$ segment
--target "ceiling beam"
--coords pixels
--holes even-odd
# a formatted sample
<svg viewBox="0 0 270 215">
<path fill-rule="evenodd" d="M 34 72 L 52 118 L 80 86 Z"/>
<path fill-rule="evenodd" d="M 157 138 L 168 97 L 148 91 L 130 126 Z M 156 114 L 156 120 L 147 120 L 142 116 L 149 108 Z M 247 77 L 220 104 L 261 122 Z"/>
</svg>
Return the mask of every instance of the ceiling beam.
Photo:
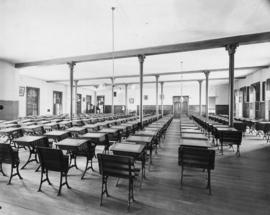
<svg viewBox="0 0 270 215">
<path fill-rule="evenodd" d="M 204 81 L 206 79 L 185 79 L 183 80 L 171 80 L 159 81 L 159 83 L 163 82 L 164 83 L 170 83 L 187 82 L 191 82 L 200 81 L 200 80 Z M 139 82 L 124 82 L 122 83 L 115 83 L 114 86 L 118 86 L 127 84 L 130 85 L 135 84 L 139 84 Z M 228 78 L 210 78 L 209 81 L 213 81 L 228 80 Z M 95 84 L 87 84 L 83 85 L 77 85 L 77 87 L 85 87 L 98 86 Z M 147 81 L 142 84 L 152 84 L 157 83 L 154 81 Z M 235 77 L 235 80 L 245 79 L 247 77 L 241 76 L 239 77 Z M 112 84 L 110 83 L 106 83 L 103 85 L 108 86 L 112 86 Z"/>
<path fill-rule="evenodd" d="M 156 73 L 152 73 L 144 74 L 144 77 L 155 76 L 157 75 L 162 76 L 170 75 L 189 74 L 202 73 L 205 71 L 215 72 L 219 72 L 228 71 L 228 68 L 219 68 L 215 69 L 208 69 L 198 70 L 180 71 L 174 72 Z M 234 69 L 237 70 L 249 70 L 251 69 L 258 70 L 262 69 L 267 68 L 270 66 L 268 65 L 263 65 L 261 66 L 256 66 L 242 67 L 238 67 Z M 81 81 L 100 80 L 110 79 L 113 77 L 111 76 L 105 76 L 101 77 L 85 78 L 83 78 L 73 79 L 76 80 Z M 139 77 L 139 75 L 135 74 L 137 75 L 126 75 L 114 76 L 115 79 L 128 78 L 132 78 Z M 64 80 L 50 80 L 46 81 L 49 83 L 60 82 L 67 82 L 70 80 L 68 79 Z"/>
<path fill-rule="evenodd" d="M 112 59 L 112 55 L 116 59 L 134 57 L 141 55 L 145 55 L 147 56 L 152 55 L 167 54 L 171 53 L 192 51 L 208 49 L 219 48 L 224 47 L 229 44 L 237 43 L 239 45 L 246 45 L 266 42 L 270 42 L 270 32 L 264 32 L 260 33 L 251 34 L 235 36 L 207 40 L 191 42 L 175 44 L 159 46 L 135 49 L 116 51 L 112 54 L 112 52 L 108 52 L 95 54 L 85 55 L 71 57 L 50 59 L 46 60 L 27 62 L 16 63 L 14 68 L 20 68 L 24 67 L 35 66 L 56 65 L 65 64 L 69 62 L 73 62 L 77 63 L 94 61 L 107 60 Z"/>
</svg>

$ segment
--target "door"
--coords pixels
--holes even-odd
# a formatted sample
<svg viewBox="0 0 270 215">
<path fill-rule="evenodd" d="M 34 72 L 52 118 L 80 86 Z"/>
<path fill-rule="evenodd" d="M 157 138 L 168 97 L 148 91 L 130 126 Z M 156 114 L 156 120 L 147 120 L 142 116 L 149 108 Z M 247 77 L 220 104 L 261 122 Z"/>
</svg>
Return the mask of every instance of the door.
<svg viewBox="0 0 270 215">
<path fill-rule="evenodd" d="M 91 100 L 91 96 L 87 95 L 86 96 L 86 113 L 90 113 L 91 111 L 91 106 L 92 104 Z"/>
<path fill-rule="evenodd" d="M 173 96 L 173 109 L 174 117 L 179 119 L 180 115 L 184 114 L 188 114 L 189 108 L 189 96 Z"/>
<path fill-rule="evenodd" d="M 53 115 L 58 115 L 63 113 L 62 110 L 62 92 L 57 91 L 53 91 Z"/>
<path fill-rule="evenodd" d="M 81 94 L 77 94 L 77 114 L 80 114 L 81 112 L 81 105 L 82 95 Z"/>
<path fill-rule="evenodd" d="M 35 116 L 39 115 L 39 98 L 40 92 L 39 88 L 27 87 L 26 90 L 26 115 L 29 116 Z"/>
<path fill-rule="evenodd" d="M 104 106 L 105 102 L 105 96 L 97 96 L 97 113 L 104 113 L 105 105 Z"/>
<path fill-rule="evenodd" d="M 174 102 L 173 104 L 173 108 L 174 118 L 180 118 L 180 102 Z"/>
</svg>

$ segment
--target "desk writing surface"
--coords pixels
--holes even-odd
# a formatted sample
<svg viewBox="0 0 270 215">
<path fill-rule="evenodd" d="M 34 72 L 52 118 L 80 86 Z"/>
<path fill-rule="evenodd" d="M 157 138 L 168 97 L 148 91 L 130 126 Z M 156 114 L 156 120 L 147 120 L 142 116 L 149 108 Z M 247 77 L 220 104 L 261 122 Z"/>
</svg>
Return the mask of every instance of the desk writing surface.
<svg viewBox="0 0 270 215">
<path fill-rule="evenodd" d="M 110 150 L 115 151 L 131 152 L 134 153 L 141 153 L 144 147 L 144 145 L 136 144 L 120 143 L 118 143 L 114 145 L 110 148 Z"/>
<path fill-rule="evenodd" d="M 57 130 L 49 132 L 48 132 L 43 135 L 55 136 L 59 136 L 69 133 L 69 131 L 62 131 Z"/>
<path fill-rule="evenodd" d="M 25 136 L 21 137 L 14 139 L 15 142 L 33 142 L 41 139 L 45 137 L 43 136 Z"/>
<path fill-rule="evenodd" d="M 196 129 L 181 129 L 181 133 L 189 133 L 202 134 L 202 132 L 200 130 Z"/>
<path fill-rule="evenodd" d="M 128 128 L 132 128 L 132 124 L 126 123 L 122 123 L 121 126 L 127 126 Z"/>
<path fill-rule="evenodd" d="M 96 128 L 100 125 L 96 124 L 88 124 L 83 127 L 85 128 Z"/>
<path fill-rule="evenodd" d="M 43 124 L 50 123 L 50 121 L 44 120 L 43 121 L 39 121 L 38 124 Z"/>
<path fill-rule="evenodd" d="M 150 143 L 152 141 L 152 137 L 146 136 L 129 136 L 127 139 L 127 141 L 136 142 L 141 142 Z"/>
<path fill-rule="evenodd" d="M 262 122 L 257 122 L 260 124 L 268 124 L 266 125 L 270 124 L 270 122 L 264 122 L 266 121 Z"/>
<path fill-rule="evenodd" d="M 156 136 L 157 135 L 157 131 L 148 130 L 144 130 L 142 131 L 138 131 L 137 130 L 136 135 L 142 135 L 145 136 L 143 135 L 148 136 Z"/>
<path fill-rule="evenodd" d="M 0 130 L 0 133 L 4 134 L 14 132 L 22 129 L 20 128 L 7 128 Z"/>
<path fill-rule="evenodd" d="M 161 128 L 149 127 L 145 127 L 144 130 L 149 131 L 157 131 L 157 133 L 160 129 Z"/>
<path fill-rule="evenodd" d="M 239 131 L 237 129 L 229 127 L 223 128 L 225 127 L 219 127 L 221 128 L 216 128 L 218 132 L 219 131 Z"/>
<path fill-rule="evenodd" d="M 210 144 L 205 140 L 199 140 L 187 139 L 183 139 L 180 143 L 180 145 L 191 146 L 205 147 L 209 148 L 207 147 L 210 147 Z"/>
<path fill-rule="evenodd" d="M 116 133 L 119 129 L 108 128 L 104 128 L 98 131 L 99 132 L 100 132 L 103 133 L 101 132 L 106 133 Z"/>
<path fill-rule="evenodd" d="M 72 127 L 65 130 L 68 130 L 66 131 L 75 132 L 79 132 L 85 130 L 85 127 Z"/>
<path fill-rule="evenodd" d="M 77 139 L 67 138 L 65 139 L 60 141 L 55 144 L 58 146 L 71 146 L 78 147 L 87 142 L 87 140 L 81 139 Z"/>
<path fill-rule="evenodd" d="M 23 127 L 23 129 L 27 129 L 31 130 L 32 129 L 37 129 L 42 127 L 42 125 L 30 125 L 32 126 L 27 126 Z"/>
<path fill-rule="evenodd" d="M 29 126 L 37 124 L 34 122 L 25 122 L 27 123 L 23 123 L 20 125 L 25 126 Z"/>
<path fill-rule="evenodd" d="M 213 124 L 212 126 L 216 128 L 228 128 L 229 126 L 228 125 L 218 124 Z"/>
<path fill-rule="evenodd" d="M 4 130 L 2 129 L 4 129 L 17 127 L 17 124 L 1 124 L 0 127 L 0 129 Z"/>
<path fill-rule="evenodd" d="M 60 125 L 64 125 L 72 123 L 71 121 L 62 121 L 58 123 Z"/>
<path fill-rule="evenodd" d="M 46 126 L 50 127 L 48 126 L 54 126 L 59 124 L 55 122 L 51 122 L 51 123 L 44 124 L 44 128 Z"/>
<path fill-rule="evenodd" d="M 105 139 L 106 134 L 105 133 L 101 133 L 95 132 L 96 133 L 92 132 L 94 133 L 90 132 L 92 133 L 87 133 L 81 136 L 83 138 L 88 138 L 91 139 L 91 138 L 95 139 L 93 138 L 97 139 L 98 137 L 99 141 L 104 141 Z"/>
<path fill-rule="evenodd" d="M 181 137 L 183 138 L 181 139 L 191 139 L 198 140 L 196 139 L 201 140 L 207 140 L 207 136 L 206 138 L 203 134 L 199 134 L 187 133 L 182 133 Z"/>
<path fill-rule="evenodd" d="M 126 130 L 128 126 L 122 125 L 119 125 L 115 126 L 110 127 L 114 129 L 119 129 Z"/>
<path fill-rule="evenodd" d="M 148 127 L 157 128 L 162 128 L 164 126 L 162 125 L 157 125 L 153 124 L 155 125 L 150 124 L 149 126 L 148 124 Z"/>
</svg>

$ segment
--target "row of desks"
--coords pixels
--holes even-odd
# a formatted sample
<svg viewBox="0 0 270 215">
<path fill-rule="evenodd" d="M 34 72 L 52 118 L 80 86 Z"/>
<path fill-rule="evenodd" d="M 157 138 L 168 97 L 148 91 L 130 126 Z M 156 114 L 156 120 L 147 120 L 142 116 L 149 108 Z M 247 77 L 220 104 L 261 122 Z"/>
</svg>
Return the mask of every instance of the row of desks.
<svg viewBox="0 0 270 215">
<path fill-rule="evenodd" d="M 105 140 L 106 134 L 111 132 L 114 133 L 120 129 L 124 129 L 129 126 L 131 126 L 136 123 L 132 123 L 130 124 L 126 123 L 125 122 L 126 126 L 122 124 L 118 126 L 103 129 L 97 132 L 87 133 L 83 134 L 78 137 L 81 139 L 74 139 L 68 138 L 72 132 L 78 134 L 86 128 L 80 127 L 75 127 L 69 128 L 65 130 L 55 130 L 50 132 L 44 133 L 44 136 L 25 136 L 15 139 L 15 141 L 13 137 L 14 142 L 15 142 L 19 145 L 25 146 L 29 148 L 30 152 L 28 161 L 26 163 L 23 167 L 25 167 L 29 162 L 36 161 L 36 158 L 32 159 L 31 157 L 34 153 L 34 149 L 39 146 L 42 146 L 42 140 L 45 136 L 55 141 L 55 145 L 60 148 L 66 150 L 83 148 L 86 143 L 90 140 L 97 144 L 101 143 Z M 147 149 L 147 145 L 151 144 L 153 137 L 158 134 L 159 129 L 155 128 L 156 131 L 151 131 L 153 130 L 147 131 L 148 130 L 138 132 L 135 136 L 131 136 L 127 138 L 126 142 L 130 143 L 130 142 L 138 144 L 144 144 Z M 10 135 L 13 132 L 21 130 L 21 128 L 16 128 L 16 130 L 0 130 L 0 132 Z M 131 151 L 136 147 L 131 146 Z M 114 151 L 116 149 L 112 148 Z"/>
<path fill-rule="evenodd" d="M 236 136 L 241 136 L 241 140 L 237 142 L 237 154 L 239 154 L 240 156 L 239 148 L 242 138 L 242 131 L 239 130 L 235 128 L 231 127 L 228 126 L 212 120 L 207 120 L 203 117 L 199 116 L 194 116 L 193 114 L 193 119 L 201 128 L 205 130 L 208 137 L 209 138 L 211 134 L 213 138 L 212 141 L 212 142 L 218 144 L 219 141 L 221 148 L 221 154 L 223 154 L 223 146 L 225 141 L 224 141 L 228 135 L 231 135 L 233 141 L 233 137 Z"/>
</svg>

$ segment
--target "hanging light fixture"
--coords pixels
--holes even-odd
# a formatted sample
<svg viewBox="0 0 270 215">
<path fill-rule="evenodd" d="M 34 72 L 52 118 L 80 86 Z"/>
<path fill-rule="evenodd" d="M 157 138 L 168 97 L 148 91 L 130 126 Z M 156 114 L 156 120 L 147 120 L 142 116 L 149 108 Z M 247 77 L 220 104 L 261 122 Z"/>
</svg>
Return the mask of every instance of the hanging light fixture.
<svg viewBox="0 0 270 215">
<path fill-rule="evenodd" d="M 111 7 L 112 13 L 112 73 L 113 83 L 114 81 L 115 65 L 115 52 L 114 54 L 115 50 L 115 40 L 114 27 L 115 29 L 114 15 L 115 7 Z"/>
<path fill-rule="evenodd" d="M 114 15 L 115 7 L 111 7 L 112 13 L 112 114 L 114 114 L 114 101 L 113 103 L 114 97 L 114 81 L 115 77 L 114 79 L 115 71 L 115 42 L 114 27 L 115 29 Z"/>
<path fill-rule="evenodd" d="M 184 101 L 183 94 L 183 83 L 182 82 L 183 78 L 183 74 L 181 73 L 180 80 L 180 102 L 182 103 Z M 182 72 L 183 70 L 183 61 L 180 62 L 181 66 L 180 71 Z"/>
</svg>

